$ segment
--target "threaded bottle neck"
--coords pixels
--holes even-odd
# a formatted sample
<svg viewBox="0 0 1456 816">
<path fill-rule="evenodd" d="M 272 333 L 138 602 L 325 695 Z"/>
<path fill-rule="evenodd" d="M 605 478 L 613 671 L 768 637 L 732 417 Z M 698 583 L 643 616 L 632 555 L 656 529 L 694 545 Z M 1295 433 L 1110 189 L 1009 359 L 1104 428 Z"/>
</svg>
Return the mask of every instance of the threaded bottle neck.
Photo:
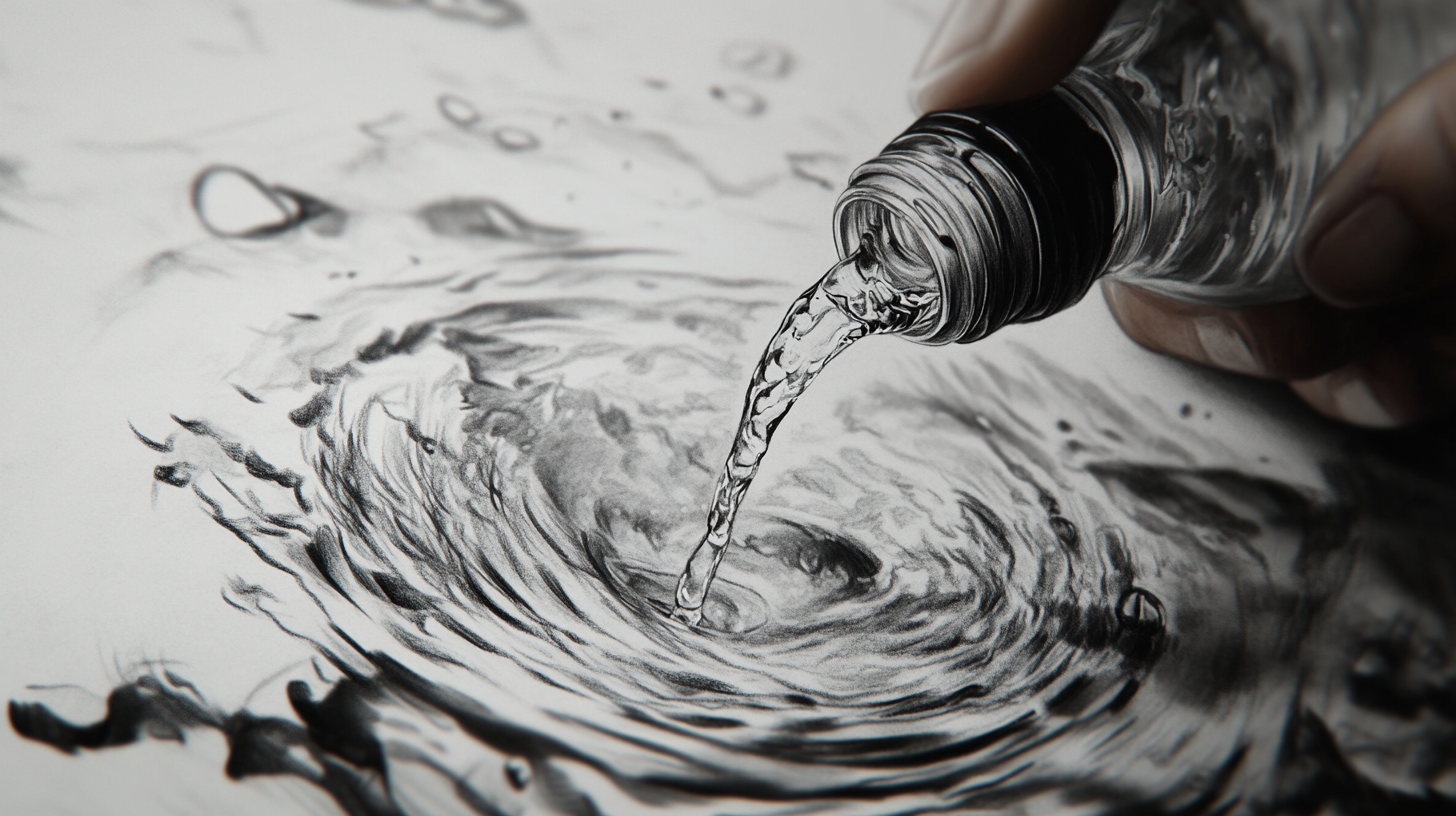
<svg viewBox="0 0 1456 816">
<path fill-rule="evenodd" d="M 927 344 L 976 341 L 1009 324 L 1039 320 L 1076 303 L 1102 272 L 1113 238 L 1116 167 L 1110 146 L 1056 91 L 1031 100 L 987 109 L 926 115 L 853 174 L 834 211 L 836 245 L 843 258 L 856 251 L 863 236 L 888 222 L 914 237 L 925 257 L 918 269 L 933 270 L 941 295 L 940 316 L 901 334 Z"/>
</svg>

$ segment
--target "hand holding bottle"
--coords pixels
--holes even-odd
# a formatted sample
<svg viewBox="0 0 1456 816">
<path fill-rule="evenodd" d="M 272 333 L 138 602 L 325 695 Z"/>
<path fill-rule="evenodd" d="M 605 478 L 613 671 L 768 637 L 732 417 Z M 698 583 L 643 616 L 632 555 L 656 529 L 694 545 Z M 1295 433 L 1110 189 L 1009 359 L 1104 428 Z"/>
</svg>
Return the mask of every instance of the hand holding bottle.
<svg viewBox="0 0 1456 816">
<path fill-rule="evenodd" d="M 1132 338 L 1149 348 L 1229 371 L 1287 381 L 1307 403 L 1329 416 L 1358 425 L 1389 428 L 1439 414 L 1456 404 L 1456 63 L 1454 59 L 1429 72 L 1386 108 L 1334 170 L 1311 203 L 1295 245 L 1296 265 L 1312 296 L 1264 306 L 1224 308 L 1166 297 L 1126 283 L 1107 280 L 1103 287 L 1114 316 Z M 925 53 L 912 85 L 912 101 L 923 111 L 982 106 L 1031 96 L 1052 86 L 1074 67 L 1098 37 L 1117 4 L 1114 0 L 957 0 Z"/>
</svg>

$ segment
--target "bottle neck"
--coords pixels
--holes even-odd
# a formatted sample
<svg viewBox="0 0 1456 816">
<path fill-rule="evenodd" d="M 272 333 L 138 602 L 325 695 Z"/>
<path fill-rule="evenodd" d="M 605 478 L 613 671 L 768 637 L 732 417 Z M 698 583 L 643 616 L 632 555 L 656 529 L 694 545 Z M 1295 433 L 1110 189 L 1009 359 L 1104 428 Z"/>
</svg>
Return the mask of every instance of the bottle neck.
<svg viewBox="0 0 1456 816">
<path fill-rule="evenodd" d="M 926 344 L 976 341 L 1009 324 L 1042 319 L 1077 302 L 1105 268 L 1113 242 L 1119 195 L 1117 165 L 1107 139 L 1089 125 L 1085 114 L 1058 90 L 1031 100 L 979 110 L 928 114 L 853 173 L 835 211 L 835 238 L 842 258 L 857 252 L 862 239 L 890 225 L 917 238 L 909 243 L 925 256 L 899 274 L 906 279 L 932 275 L 940 290 L 939 318 L 914 325 L 900 335 Z"/>
</svg>

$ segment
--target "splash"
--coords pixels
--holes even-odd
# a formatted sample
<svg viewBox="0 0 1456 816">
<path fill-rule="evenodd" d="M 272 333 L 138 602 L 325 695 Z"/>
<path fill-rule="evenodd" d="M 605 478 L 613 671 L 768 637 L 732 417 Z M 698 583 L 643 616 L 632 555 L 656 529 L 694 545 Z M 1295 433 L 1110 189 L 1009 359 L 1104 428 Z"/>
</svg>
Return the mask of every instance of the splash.
<svg viewBox="0 0 1456 816">
<path fill-rule="evenodd" d="M 864 236 L 860 248 L 835 266 L 818 283 L 796 299 L 762 355 L 751 378 L 734 442 L 716 486 L 705 534 L 689 558 L 679 579 L 673 616 L 691 625 L 701 622 L 701 609 L 718 567 L 731 540 L 732 527 L 740 505 L 766 453 L 774 431 L 795 402 L 829 362 L 857 340 L 872 334 L 895 334 L 936 318 L 939 305 L 938 291 L 925 285 L 926 275 L 917 276 L 918 286 L 902 287 L 892 281 L 890 267 L 903 271 L 907 254 L 888 221 Z"/>
</svg>

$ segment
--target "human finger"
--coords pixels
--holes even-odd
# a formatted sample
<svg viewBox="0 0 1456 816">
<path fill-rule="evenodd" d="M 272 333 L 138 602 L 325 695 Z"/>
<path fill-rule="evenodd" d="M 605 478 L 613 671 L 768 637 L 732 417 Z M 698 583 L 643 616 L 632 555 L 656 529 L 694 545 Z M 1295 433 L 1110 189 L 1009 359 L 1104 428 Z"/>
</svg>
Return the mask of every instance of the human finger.
<svg viewBox="0 0 1456 816">
<path fill-rule="evenodd" d="M 1332 173 L 1314 199 L 1296 245 L 1296 264 L 1312 292 L 1323 301 L 1350 309 L 1448 295 L 1456 285 L 1456 62 L 1454 58 L 1431 71 L 1389 105 L 1368 129 Z"/>
<path fill-rule="evenodd" d="M 1382 345 L 1398 330 L 1392 315 L 1384 310 L 1352 311 L 1336 308 L 1311 297 L 1281 303 L 1235 308 L 1216 307 L 1170 297 L 1118 281 L 1104 281 L 1103 290 L 1110 310 L 1126 334 L 1145 347 L 1197 363 L 1245 375 L 1282 380 L 1308 379 L 1329 372 Z"/>
<path fill-rule="evenodd" d="M 1438 309 L 1442 314 L 1426 314 L 1417 328 L 1351 363 L 1318 377 L 1291 382 L 1292 389 L 1315 409 L 1340 421 L 1368 427 L 1395 427 L 1441 415 L 1456 407 L 1456 318 L 1456 302 L 1448 302 Z"/>
<path fill-rule="evenodd" d="M 957 0 L 950 7 L 922 57 L 911 83 L 911 103 L 920 113 L 1001 103 L 1032 96 L 1050 88 L 1070 71 L 1099 36 L 1118 0 Z"/>
</svg>

